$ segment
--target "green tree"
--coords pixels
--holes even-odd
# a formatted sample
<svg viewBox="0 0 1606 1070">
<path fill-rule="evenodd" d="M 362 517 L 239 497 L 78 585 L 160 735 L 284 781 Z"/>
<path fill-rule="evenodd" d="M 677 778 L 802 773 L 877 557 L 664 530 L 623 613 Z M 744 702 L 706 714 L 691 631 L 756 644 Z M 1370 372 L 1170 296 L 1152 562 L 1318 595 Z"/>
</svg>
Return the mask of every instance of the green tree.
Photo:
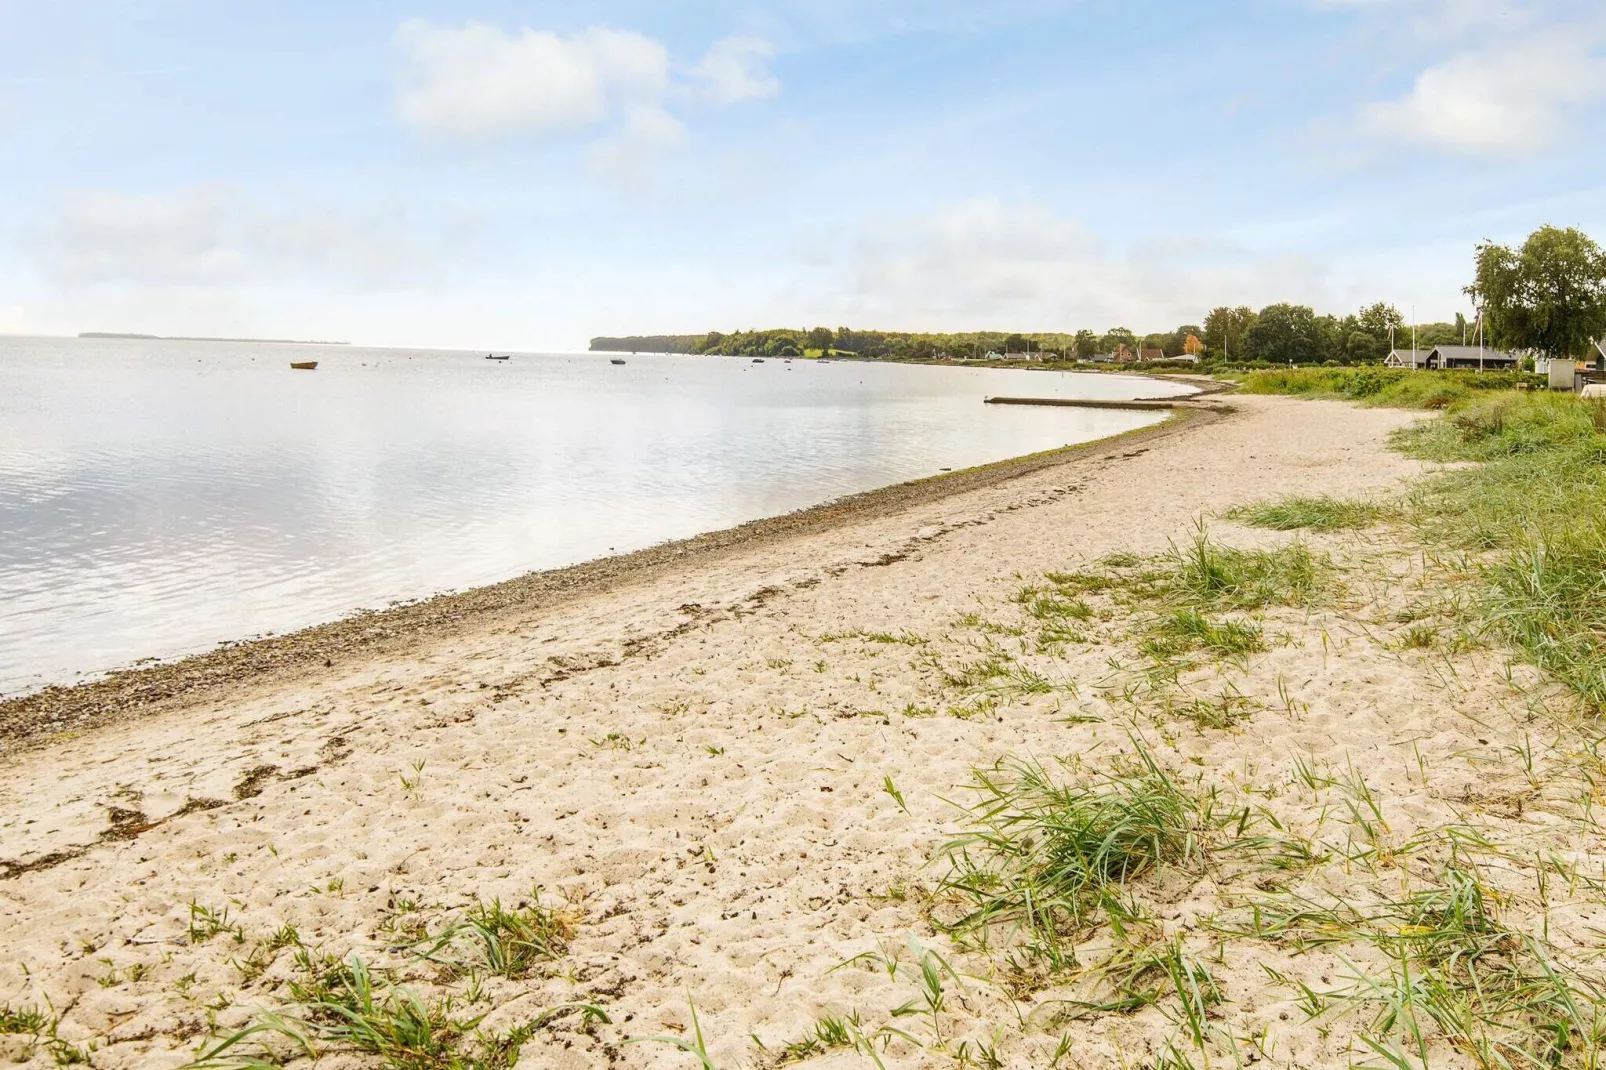
<svg viewBox="0 0 1606 1070">
<path fill-rule="evenodd" d="M 834 341 L 834 334 L 829 328 L 817 327 L 809 331 L 807 337 L 807 348 L 822 350 L 822 354 L 830 352 Z"/>
<path fill-rule="evenodd" d="M 1090 361 L 1099 351 L 1099 338 L 1092 331 L 1084 329 L 1077 332 L 1074 342 L 1074 355 L 1077 360 Z"/>
<path fill-rule="evenodd" d="M 1281 303 L 1263 308 L 1243 337 L 1243 351 L 1248 360 L 1290 364 L 1323 360 L 1322 332 L 1314 312 L 1310 307 Z"/>
<path fill-rule="evenodd" d="M 1349 363 L 1356 364 L 1379 363 L 1388 355 L 1388 341 L 1380 340 L 1371 332 L 1363 330 L 1356 330 L 1349 333 L 1345 346 L 1344 359 Z"/>
<path fill-rule="evenodd" d="M 1099 344 L 1102 352 L 1112 352 L 1124 345 L 1135 350 L 1137 346 L 1137 341 L 1133 332 L 1129 329 L 1122 327 L 1117 327 L 1110 330 L 1101 337 Z"/>
<path fill-rule="evenodd" d="M 1404 320 L 1397 308 L 1385 302 L 1377 302 L 1360 310 L 1356 318 L 1358 328 L 1386 346 L 1390 342 L 1391 331 L 1397 331 L 1404 326 Z"/>
<path fill-rule="evenodd" d="M 1167 357 L 1174 357 L 1182 355 L 1185 351 L 1187 340 L 1190 334 L 1203 341 L 1206 333 L 1202 327 L 1190 324 L 1178 327 L 1172 334 L 1164 347 Z"/>
<path fill-rule="evenodd" d="M 1531 234 L 1518 251 L 1489 241 L 1478 246 L 1475 262 L 1475 280 L 1465 291 L 1484 313 L 1487 337 L 1494 345 L 1514 349 L 1532 349 L 1548 357 L 1570 357 L 1584 352 L 1591 338 L 1606 328 L 1606 256 L 1594 241 L 1577 229 L 1545 226 Z"/>
<path fill-rule="evenodd" d="M 1018 333 L 1009 335 L 1004 341 L 1004 353 L 1022 353 L 1027 351 L 1027 339 Z"/>
<path fill-rule="evenodd" d="M 1235 359 L 1246 359 L 1242 346 L 1244 337 L 1255 321 L 1257 315 L 1247 307 L 1230 308 L 1218 307 L 1210 312 L 1206 317 L 1202 339 L 1213 356 L 1225 356 Z"/>
<path fill-rule="evenodd" d="M 1346 334 L 1342 321 L 1330 314 L 1314 317 L 1314 345 L 1308 360 L 1315 362 L 1341 362 L 1344 356 Z"/>
</svg>

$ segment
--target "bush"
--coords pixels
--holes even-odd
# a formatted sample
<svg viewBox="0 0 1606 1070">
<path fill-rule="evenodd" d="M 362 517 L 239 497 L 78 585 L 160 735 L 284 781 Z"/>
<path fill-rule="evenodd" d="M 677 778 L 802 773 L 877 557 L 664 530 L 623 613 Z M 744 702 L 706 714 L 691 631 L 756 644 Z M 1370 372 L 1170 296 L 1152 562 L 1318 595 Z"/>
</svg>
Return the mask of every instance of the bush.
<svg viewBox="0 0 1606 1070">
<path fill-rule="evenodd" d="M 1238 382 L 1243 393 L 1289 395 L 1361 401 L 1370 406 L 1434 410 L 1443 410 L 1463 399 L 1488 391 L 1509 391 L 1519 386 L 1536 385 L 1536 378 L 1519 373 L 1438 372 L 1388 368 L 1374 365 L 1358 367 L 1309 367 L 1264 369 L 1226 376 Z"/>
</svg>

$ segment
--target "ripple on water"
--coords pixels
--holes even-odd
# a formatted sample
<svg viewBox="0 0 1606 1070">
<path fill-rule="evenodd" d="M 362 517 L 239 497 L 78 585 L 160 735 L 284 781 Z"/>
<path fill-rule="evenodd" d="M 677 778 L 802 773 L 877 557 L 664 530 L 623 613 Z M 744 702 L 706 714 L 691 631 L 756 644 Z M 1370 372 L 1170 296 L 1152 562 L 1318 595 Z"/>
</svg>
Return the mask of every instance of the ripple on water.
<svg viewBox="0 0 1606 1070">
<path fill-rule="evenodd" d="M 173 656 L 263 632 L 283 632 L 353 611 L 633 549 L 815 504 L 844 494 L 1130 430 L 1155 421 L 1148 413 L 982 406 L 987 393 L 1122 398 L 1186 391 L 1137 379 L 838 362 L 822 365 L 685 357 L 636 357 L 623 369 L 596 357 L 519 355 L 505 365 L 465 353 L 319 349 L 317 374 L 288 372 L 292 348 L 219 343 L 0 339 L 0 594 L 0 694 L 75 678 L 151 656 Z"/>
</svg>

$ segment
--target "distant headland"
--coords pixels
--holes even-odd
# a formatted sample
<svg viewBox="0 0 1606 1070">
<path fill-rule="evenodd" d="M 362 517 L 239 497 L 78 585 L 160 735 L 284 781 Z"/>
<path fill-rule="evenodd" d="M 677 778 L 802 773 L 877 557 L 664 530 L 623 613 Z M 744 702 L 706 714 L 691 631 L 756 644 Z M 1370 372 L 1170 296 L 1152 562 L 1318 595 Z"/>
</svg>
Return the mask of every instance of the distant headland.
<svg viewBox="0 0 1606 1070">
<path fill-rule="evenodd" d="M 176 341 L 220 342 L 338 346 L 351 344 L 343 341 L 327 341 L 268 338 L 244 338 L 185 336 L 163 336 L 148 334 L 117 332 L 81 332 L 77 337 L 84 339 L 161 340 Z"/>
</svg>

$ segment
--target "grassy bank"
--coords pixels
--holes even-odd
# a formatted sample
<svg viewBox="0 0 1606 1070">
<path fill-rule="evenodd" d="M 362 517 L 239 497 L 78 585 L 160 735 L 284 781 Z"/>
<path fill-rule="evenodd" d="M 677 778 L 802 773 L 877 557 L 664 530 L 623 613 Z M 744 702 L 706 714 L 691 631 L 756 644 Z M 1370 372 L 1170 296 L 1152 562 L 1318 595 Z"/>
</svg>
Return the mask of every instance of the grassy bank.
<svg viewBox="0 0 1606 1070">
<path fill-rule="evenodd" d="M 1358 369 L 1302 369 L 1291 372 L 1256 372 L 1241 378 L 1244 391 L 1351 398 L 1366 404 L 1442 410 L 1442 414 L 1399 432 L 1392 444 L 1410 456 L 1434 462 L 1473 464 L 1433 475 L 1413 490 L 1406 515 L 1428 548 L 1457 555 L 1454 567 L 1476 582 L 1470 622 L 1527 655 L 1537 665 L 1571 688 L 1593 713 L 1606 710 L 1606 402 L 1585 402 L 1572 395 L 1510 389 L 1524 377 Z"/>
<path fill-rule="evenodd" d="M 1271 394 L 1356 401 L 1371 406 L 1441 410 L 1468 399 L 1492 392 L 1513 391 L 1520 387 L 1540 385 L 1540 378 L 1523 373 L 1428 372 L 1374 367 L 1317 368 L 1313 367 L 1263 370 L 1228 374 L 1222 376 L 1239 384 L 1240 393 Z"/>
</svg>

